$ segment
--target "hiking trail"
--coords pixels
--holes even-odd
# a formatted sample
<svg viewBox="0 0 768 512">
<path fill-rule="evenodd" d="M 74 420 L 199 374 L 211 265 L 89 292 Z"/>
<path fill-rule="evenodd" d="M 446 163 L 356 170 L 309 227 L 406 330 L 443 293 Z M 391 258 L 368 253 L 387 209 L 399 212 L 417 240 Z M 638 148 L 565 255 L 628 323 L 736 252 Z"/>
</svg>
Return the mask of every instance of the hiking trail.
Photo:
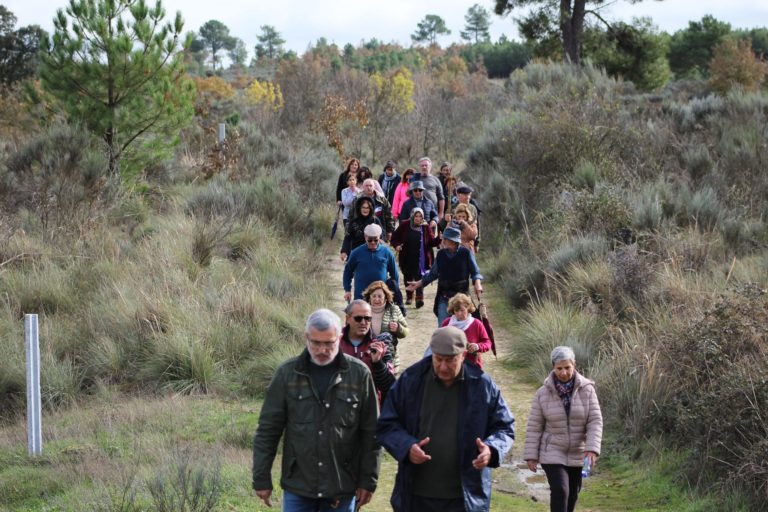
<svg viewBox="0 0 768 512">
<path fill-rule="evenodd" d="M 549 486 L 541 469 L 534 475 L 528 469 L 522 457 L 525 423 L 532 398 L 537 388 L 522 380 L 520 376 L 503 367 L 502 363 L 510 349 L 512 342 L 511 335 L 495 319 L 501 309 L 494 306 L 494 295 L 486 293 L 492 285 L 485 286 L 484 302 L 488 305 L 489 317 L 493 325 L 498 358 L 494 357 L 492 352 L 483 354 L 484 371 L 490 374 L 502 391 L 503 396 L 515 417 L 515 441 L 513 447 L 501 467 L 493 470 L 493 494 L 511 494 L 528 498 L 532 501 L 549 504 Z M 419 309 L 407 305 L 408 336 L 400 340 L 398 347 L 400 362 L 399 372 L 421 359 L 433 332 L 437 327 L 437 319 L 432 310 L 436 287 L 435 283 L 425 288 L 425 306 Z M 378 488 L 371 503 L 364 508 L 369 512 L 390 511 L 389 499 L 393 488 L 397 463 L 383 450 Z M 344 265 L 339 258 L 338 251 L 326 256 L 326 278 L 333 292 L 329 307 L 340 315 L 343 323 L 346 303 L 343 298 L 342 278 Z M 401 289 L 405 295 L 401 274 Z"/>
</svg>

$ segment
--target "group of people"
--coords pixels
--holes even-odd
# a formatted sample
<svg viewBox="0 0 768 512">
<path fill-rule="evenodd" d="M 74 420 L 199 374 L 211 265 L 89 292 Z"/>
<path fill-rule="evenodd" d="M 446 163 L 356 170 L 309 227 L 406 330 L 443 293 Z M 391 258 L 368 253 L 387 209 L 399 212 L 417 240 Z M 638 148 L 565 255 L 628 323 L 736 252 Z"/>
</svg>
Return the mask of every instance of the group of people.
<svg viewBox="0 0 768 512">
<path fill-rule="evenodd" d="M 481 320 L 484 304 L 475 305 L 469 289 L 481 300 L 482 278 L 475 256 L 479 244 L 478 207 L 471 200 L 472 189 L 454 179 L 449 164 L 443 164 L 439 178 L 430 174 L 432 162 L 427 157 L 420 159 L 418 171 L 409 168 L 400 175 L 390 160 L 377 180 L 353 158 L 339 178 L 337 201 L 344 217 L 345 233 L 342 249 L 345 323 L 331 310 L 319 309 L 308 317 L 304 332 L 306 346 L 301 354 L 283 363 L 276 371 L 265 396 L 253 445 L 253 489 L 269 507 L 273 488 L 271 470 L 282 437 L 283 511 L 355 511 L 370 502 L 377 486 L 381 446 L 399 462 L 390 502 L 394 511 L 489 511 L 491 496 L 491 468 L 499 467 L 514 442 L 514 419 L 496 383 L 483 370 L 481 354 L 494 348 L 492 337 Z M 602 418 L 593 382 L 577 372 L 574 350 L 560 346 L 551 351 L 552 370 L 533 399 L 526 431 L 524 458 L 533 473 L 541 465 L 550 483 L 552 512 L 573 512 L 582 481 L 582 464 L 594 465 L 600 453 Z M 430 338 L 424 358 L 404 370 L 399 370 L 398 342 L 408 335 L 405 305 L 424 305 L 423 287 L 438 281 L 434 309 L 439 325 Z M 405 277 L 406 301 L 400 291 L 400 270 Z"/>
<path fill-rule="evenodd" d="M 339 256 L 345 264 L 343 283 L 346 302 L 361 297 L 364 289 L 376 279 L 387 282 L 395 296 L 400 295 L 399 272 L 403 273 L 406 293 L 402 307 L 414 304 L 417 309 L 424 306 L 424 287 L 437 280 L 437 293 L 433 307 L 439 327 L 448 316 L 448 301 L 457 293 L 469 294 L 471 286 L 479 301 L 482 293 L 482 277 L 475 258 L 480 242 L 479 218 L 480 210 L 472 195 L 473 189 L 464 183 L 457 183 L 449 163 L 441 164 L 439 177 L 432 175 L 432 161 L 426 156 L 418 161 L 418 170 L 409 167 L 400 176 L 393 161 L 388 161 L 378 179 L 374 179 L 366 167 L 361 167 L 359 160 L 352 158 L 338 178 L 336 197 L 344 221 L 345 233 Z M 397 255 L 397 263 L 392 252 L 381 245 L 387 242 Z"/>
</svg>

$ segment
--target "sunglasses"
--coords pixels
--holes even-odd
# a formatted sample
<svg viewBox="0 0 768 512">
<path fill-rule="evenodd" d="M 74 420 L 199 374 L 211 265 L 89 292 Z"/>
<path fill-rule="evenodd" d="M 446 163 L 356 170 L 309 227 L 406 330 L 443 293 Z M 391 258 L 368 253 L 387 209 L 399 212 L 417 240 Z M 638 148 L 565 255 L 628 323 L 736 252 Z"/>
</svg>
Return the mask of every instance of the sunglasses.
<svg viewBox="0 0 768 512">
<path fill-rule="evenodd" d="M 352 317 L 355 322 L 360 323 L 364 321 L 367 322 L 371 322 L 372 320 L 372 316 L 369 316 L 357 315 Z"/>
<path fill-rule="evenodd" d="M 378 237 L 366 237 L 366 241 L 371 243 L 380 241 Z"/>
</svg>

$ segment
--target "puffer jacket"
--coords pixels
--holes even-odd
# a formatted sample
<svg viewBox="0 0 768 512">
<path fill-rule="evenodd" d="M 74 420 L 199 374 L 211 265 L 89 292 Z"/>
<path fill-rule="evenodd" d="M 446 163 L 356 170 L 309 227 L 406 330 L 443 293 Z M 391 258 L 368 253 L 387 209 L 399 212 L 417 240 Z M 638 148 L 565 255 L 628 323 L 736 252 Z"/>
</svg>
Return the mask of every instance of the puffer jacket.
<svg viewBox="0 0 768 512">
<path fill-rule="evenodd" d="M 582 465 L 585 451 L 591 451 L 600 454 L 603 422 L 594 382 L 576 372 L 574 387 L 571 399 L 570 414 L 566 415 L 563 403 L 555 387 L 555 375 L 551 372 L 533 398 L 527 426 L 524 453 L 524 460 L 537 460 L 543 464 L 559 464 L 575 467 Z"/>
<path fill-rule="evenodd" d="M 306 349 L 301 355 L 285 362 L 277 369 L 266 394 L 253 444 L 253 486 L 255 490 L 272 489 L 271 469 L 281 436 L 284 436 L 282 466 L 280 484 L 282 488 L 300 496 L 338 498 L 353 496 L 357 488 L 376 491 L 380 450 L 375 437 L 378 408 L 376 391 L 369 371 L 365 364 L 340 352 L 337 358 L 339 368 L 325 394 L 325 400 L 321 401 L 313 387 L 309 375 L 310 356 Z"/>
<path fill-rule="evenodd" d="M 499 389 L 490 377 L 475 366 L 464 362 L 464 379 L 460 383 L 461 389 L 458 421 L 459 467 L 466 512 L 486 512 L 490 509 L 491 495 L 491 468 L 498 467 L 511 447 L 514 439 L 514 419 L 503 398 Z M 412 494 L 413 464 L 409 461 L 408 454 L 411 446 L 418 441 L 419 420 L 425 380 L 432 377 L 432 357 L 427 357 L 409 367 L 396 382 L 384 403 L 377 427 L 377 439 L 398 462 L 398 471 L 390 502 L 395 512 L 417 512 L 412 505 Z M 478 454 L 475 438 L 480 438 L 491 449 L 491 459 L 488 465 L 480 471 L 473 468 L 472 462 Z"/>
</svg>

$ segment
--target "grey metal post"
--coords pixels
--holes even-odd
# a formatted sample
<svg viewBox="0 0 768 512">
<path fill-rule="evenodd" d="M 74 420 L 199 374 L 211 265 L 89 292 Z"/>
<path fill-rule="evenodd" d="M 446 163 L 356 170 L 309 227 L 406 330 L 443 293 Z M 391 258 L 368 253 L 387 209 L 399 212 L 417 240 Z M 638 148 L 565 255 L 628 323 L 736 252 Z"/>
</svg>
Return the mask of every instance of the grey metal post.
<svg viewBox="0 0 768 512">
<path fill-rule="evenodd" d="M 30 456 L 42 454 L 41 415 L 40 363 L 38 325 L 38 314 L 25 314 L 26 367 L 27 397 L 28 450 Z"/>
<path fill-rule="evenodd" d="M 218 128 L 218 141 L 220 145 L 224 143 L 225 139 L 225 133 L 226 123 L 219 123 Z"/>
</svg>

